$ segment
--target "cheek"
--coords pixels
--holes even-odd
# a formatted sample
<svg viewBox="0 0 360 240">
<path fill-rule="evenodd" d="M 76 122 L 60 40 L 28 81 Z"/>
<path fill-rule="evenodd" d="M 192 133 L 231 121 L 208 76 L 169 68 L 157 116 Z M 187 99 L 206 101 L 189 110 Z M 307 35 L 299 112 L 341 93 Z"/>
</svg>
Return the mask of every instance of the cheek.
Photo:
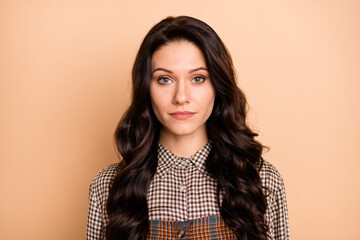
<svg viewBox="0 0 360 240">
<path fill-rule="evenodd" d="M 152 98 L 151 101 L 151 103 L 153 111 L 157 118 L 159 118 L 158 113 L 159 115 L 159 106 L 157 102 L 157 101 Z"/>
<path fill-rule="evenodd" d="M 215 101 L 215 93 L 211 95 L 211 97 L 208 102 L 207 111 L 207 119 L 209 118 L 213 110 Z"/>
<path fill-rule="evenodd" d="M 204 91 L 202 96 L 205 101 L 204 102 L 204 109 L 206 109 L 211 112 L 213 108 L 215 99 L 215 93 L 213 89 L 214 88 L 211 88 L 206 91 Z"/>
<path fill-rule="evenodd" d="M 209 102 L 207 108 L 208 114 L 208 118 L 210 116 L 213 110 L 214 106 L 214 102 L 215 98 L 212 98 Z"/>
</svg>

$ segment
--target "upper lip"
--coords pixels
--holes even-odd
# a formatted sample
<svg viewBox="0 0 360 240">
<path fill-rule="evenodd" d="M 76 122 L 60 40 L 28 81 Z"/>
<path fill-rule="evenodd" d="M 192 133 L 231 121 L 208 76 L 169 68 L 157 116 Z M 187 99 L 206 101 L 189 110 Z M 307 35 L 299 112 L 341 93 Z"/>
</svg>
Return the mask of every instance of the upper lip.
<svg viewBox="0 0 360 240">
<path fill-rule="evenodd" d="M 182 115 L 195 114 L 195 112 L 187 111 L 178 111 L 170 113 L 170 115 Z"/>
</svg>

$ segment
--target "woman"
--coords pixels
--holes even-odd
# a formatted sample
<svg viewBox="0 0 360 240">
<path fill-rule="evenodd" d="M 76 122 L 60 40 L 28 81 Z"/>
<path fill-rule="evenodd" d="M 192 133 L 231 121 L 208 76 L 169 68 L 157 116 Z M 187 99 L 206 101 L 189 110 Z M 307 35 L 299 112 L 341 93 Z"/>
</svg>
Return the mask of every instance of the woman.
<svg viewBox="0 0 360 240">
<path fill-rule="evenodd" d="M 90 202 L 88 220 L 88 239 L 250 239 L 289 239 L 287 212 L 284 187 L 282 178 L 273 166 L 261 158 L 263 146 L 254 139 L 257 135 L 250 130 L 246 123 L 246 99 L 241 90 L 237 87 L 231 58 L 224 45 L 214 30 L 202 21 L 189 17 L 166 18 L 153 27 L 146 36 L 141 45 L 134 63 L 132 74 L 133 88 L 132 102 L 119 124 L 115 133 L 116 146 L 123 158 L 121 162 L 107 167 L 98 174 L 90 185 Z"/>
</svg>

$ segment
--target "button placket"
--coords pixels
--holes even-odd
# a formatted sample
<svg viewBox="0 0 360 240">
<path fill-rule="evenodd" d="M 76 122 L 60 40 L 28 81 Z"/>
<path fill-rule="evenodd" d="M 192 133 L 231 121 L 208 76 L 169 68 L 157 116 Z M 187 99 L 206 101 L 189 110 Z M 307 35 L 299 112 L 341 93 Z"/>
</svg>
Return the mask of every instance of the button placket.
<svg viewBox="0 0 360 240">
<path fill-rule="evenodd" d="M 186 190 L 186 186 L 181 184 L 179 187 L 179 190 L 184 191 Z"/>
<path fill-rule="evenodd" d="M 186 171 L 186 170 L 188 167 L 188 159 L 184 157 L 178 157 L 179 164 L 179 168 Z M 183 192 L 186 191 L 187 187 L 185 182 L 181 182 L 183 183 L 180 183 L 179 190 Z"/>
</svg>

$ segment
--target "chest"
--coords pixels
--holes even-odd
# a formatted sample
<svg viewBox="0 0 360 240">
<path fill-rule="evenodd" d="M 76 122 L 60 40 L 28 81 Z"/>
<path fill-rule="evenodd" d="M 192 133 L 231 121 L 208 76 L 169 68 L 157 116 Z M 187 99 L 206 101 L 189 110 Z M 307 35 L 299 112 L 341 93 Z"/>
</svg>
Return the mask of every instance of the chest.
<svg viewBox="0 0 360 240">
<path fill-rule="evenodd" d="M 147 198 L 148 203 L 149 219 L 152 220 L 175 221 L 186 221 L 219 214 L 219 206 L 217 200 L 217 182 L 208 175 L 198 169 L 188 161 L 181 161 L 174 163 L 170 169 L 166 169 L 166 173 L 156 174 L 150 185 Z"/>
</svg>

